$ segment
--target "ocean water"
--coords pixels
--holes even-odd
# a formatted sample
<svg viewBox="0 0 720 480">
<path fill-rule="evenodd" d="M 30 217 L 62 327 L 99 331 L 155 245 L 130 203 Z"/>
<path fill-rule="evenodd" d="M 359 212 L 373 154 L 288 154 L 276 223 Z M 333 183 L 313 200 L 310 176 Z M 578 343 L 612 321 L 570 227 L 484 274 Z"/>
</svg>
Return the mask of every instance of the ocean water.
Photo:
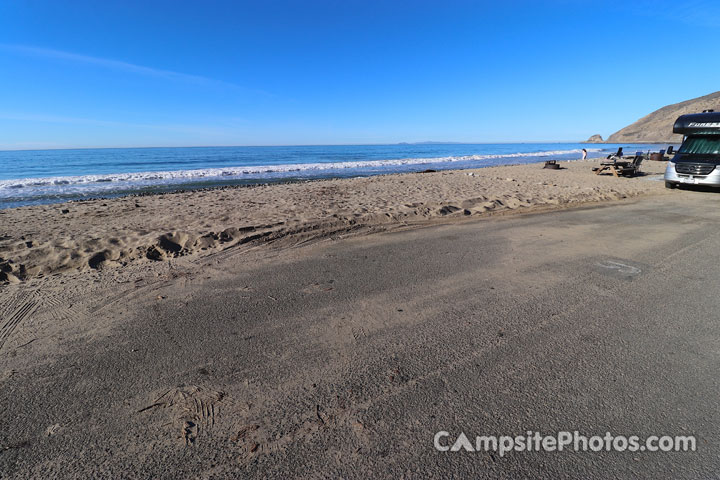
<svg viewBox="0 0 720 480">
<path fill-rule="evenodd" d="M 231 185 L 304 180 L 333 177 L 351 177 L 415 171 L 474 168 L 498 165 L 540 162 L 550 159 L 567 160 L 580 158 L 582 148 L 587 148 L 591 157 L 605 156 L 617 149 L 618 145 L 596 145 L 561 143 L 519 143 L 515 144 L 414 144 L 335 146 L 206 147 L 160 148 L 130 148 L 17 151 L 0 151 L 0 209 L 27 205 L 56 203 L 65 201 Z M 623 145 L 625 152 L 657 150 L 662 146 L 646 145 Z"/>
</svg>

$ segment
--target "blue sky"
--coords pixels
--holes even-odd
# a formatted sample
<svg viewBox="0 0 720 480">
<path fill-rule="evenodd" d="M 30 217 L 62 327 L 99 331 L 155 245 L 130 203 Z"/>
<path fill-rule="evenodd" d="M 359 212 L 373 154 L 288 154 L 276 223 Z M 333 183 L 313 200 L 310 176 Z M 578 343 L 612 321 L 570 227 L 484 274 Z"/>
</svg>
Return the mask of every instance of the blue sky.
<svg viewBox="0 0 720 480">
<path fill-rule="evenodd" d="M 717 91 L 720 66 L 717 59 L 720 7 L 717 2 L 621 1 L 390 1 L 209 1 L 205 2 L 0 0 L 0 149 L 138 146 L 325 144 L 385 143 L 423 141 L 508 142 L 527 141 L 578 141 L 600 132 L 604 137 L 661 106 Z"/>
</svg>

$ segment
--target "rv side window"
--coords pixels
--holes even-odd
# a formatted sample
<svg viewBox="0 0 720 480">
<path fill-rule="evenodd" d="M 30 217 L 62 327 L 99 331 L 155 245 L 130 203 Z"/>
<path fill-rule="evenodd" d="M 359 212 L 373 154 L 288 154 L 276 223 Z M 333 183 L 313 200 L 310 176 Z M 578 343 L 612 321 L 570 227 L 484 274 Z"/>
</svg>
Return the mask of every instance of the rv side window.
<svg viewBox="0 0 720 480">
<path fill-rule="evenodd" d="M 690 136 L 685 140 L 678 151 L 678 153 L 691 154 L 720 154 L 720 135 L 713 136 Z"/>
</svg>

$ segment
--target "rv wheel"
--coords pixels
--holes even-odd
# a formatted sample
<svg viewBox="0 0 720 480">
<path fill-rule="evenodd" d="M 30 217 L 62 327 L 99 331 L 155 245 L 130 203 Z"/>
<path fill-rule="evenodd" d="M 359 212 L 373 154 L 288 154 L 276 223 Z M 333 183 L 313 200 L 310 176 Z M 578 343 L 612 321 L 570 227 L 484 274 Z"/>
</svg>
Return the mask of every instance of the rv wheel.
<svg viewBox="0 0 720 480">
<path fill-rule="evenodd" d="M 676 183 L 665 181 L 665 187 L 669 189 L 674 189 L 678 187 L 678 186 Z"/>
</svg>

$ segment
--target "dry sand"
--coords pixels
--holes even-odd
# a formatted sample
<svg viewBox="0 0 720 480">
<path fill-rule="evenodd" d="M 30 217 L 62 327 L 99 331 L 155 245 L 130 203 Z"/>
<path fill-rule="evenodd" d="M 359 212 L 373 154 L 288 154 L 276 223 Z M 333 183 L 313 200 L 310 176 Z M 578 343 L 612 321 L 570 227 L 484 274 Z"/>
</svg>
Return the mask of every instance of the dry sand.
<svg viewBox="0 0 720 480">
<path fill-rule="evenodd" d="M 502 212 L 557 208 L 591 202 L 615 200 L 663 191 L 663 183 L 652 176 L 663 172 L 665 162 L 646 162 L 643 167 L 646 176 L 631 178 L 593 175 L 591 168 L 597 161 L 562 162 L 562 170 L 544 170 L 541 164 L 506 166 L 471 170 L 418 173 L 210 190 L 17 208 L 0 211 L 0 282 L 13 283 L 63 272 L 116 269 L 132 264 L 152 264 L 170 258 L 191 255 L 206 255 L 242 245 L 246 247 L 272 242 L 287 245 L 333 236 L 381 230 L 451 219 L 481 216 Z"/>
<path fill-rule="evenodd" d="M 525 477 L 542 472 L 545 477 L 662 476 L 671 469 L 678 477 L 709 477 L 720 469 L 713 449 L 699 447 L 718 444 L 718 384 L 713 375 L 720 329 L 711 313 L 720 309 L 712 290 L 720 268 L 706 258 L 720 246 L 720 199 L 705 192 L 675 192 L 538 215 L 503 215 L 499 218 L 451 215 L 444 225 L 320 242 L 300 248 L 275 248 L 278 244 L 236 247 L 159 261 L 137 260 L 124 267 L 68 271 L 0 288 L 0 478 L 368 478 Z M 591 434 L 615 431 L 698 435 L 698 451 L 635 456 L 622 453 L 551 455 L 520 453 L 494 458 L 486 452 L 447 454 L 433 450 L 433 434 L 441 430 L 479 434 L 523 431 L 525 427 L 552 432 L 569 426 Z M 605 184 L 663 191 L 662 182 L 607 178 Z M 570 170 L 546 174 L 559 178 Z"/>
<path fill-rule="evenodd" d="M 554 368 L 572 346 L 589 358 L 610 345 L 648 360 L 654 340 L 641 350 L 623 348 L 625 316 L 614 315 L 617 293 L 628 287 L 616 278 L 600 276 L 611 291 L 581 280 L 587 255 L 617 255 L 616 239 L 624 239 L 623 254 L 648 252 L 647 231 L 670 252 L 685 223 L 669 233 L 655 225 L 634 229 L 638 213 L 609 209 L 576 211 L 551 225 L 541 216 L 484 222 L 483 217 L 516 212 L 529 212 L 664 193 L 664 184 L 651 174 L 663 171 L 664 164 L 648 162 L 645 177 L 627 179 L 592 175 L 592 162 L 572 162 L 558 172 L 531 165 L 239 188 L 0 210 L 0 252 L 10 284 L 0 285 L 0 404 L 7 408 L 0 434 L 0 477 L 24 478 L 143 477 L 171 478 L 288 477 L 303 475 L 350 477 L 377 471 L 396 478 L 408 464 L 423 470 L 438 459 L 406 445 L 430 445 L 427 433 L 460 418 L 498 418 L 499 426 L 526 413 L 535 421 L 539 417 L 529 404 L 548 412 L 567 412 L 567 397 L 554 394 L 572 378 L 586 398 L 589 379 L 597 378 L 598 370 L 591 361 L 578 361 L 569 376 L 534 375 L 538 364 Z M 410 231 L 400 235 L 374 235 L 333 243 L 331 238 L 438 223 L 460 223 L 464 225 Z M 514 384 L 544 391 L 526 379 L 550 380 L 549 395 L 536 400 L 505 389 L 514 374 Z M 497 415 L 468 411 L 465 400 L 481 394 Z M 429 420 L 458 389 L 467 388 L 438 420 Z M 403 454 L 387 454 L 387 441 L 404 437 Z M 606 306 L 613 323 L 585 321 Z M 626 374 L 646 373 L 633 358 Z M 282 248 L 318 240 L 327 242 L 310 248 Z M 512 350 L 501 350 L 509 338 L 523 338 Z M 598 342 L 594 331 L 614 335 L 611 342 Z M 572 425 L 587 416 L 580 401 Z M 547 398 L 556 399 L 563 408 L 547 408 Z M 611 376 L 618 374 L 612 364 L 602 363 Z M 651 297 L 637 309 L 659 304 Z M 508 465 L 492 463 L 495 474 Z M 638 209 L 641 215 L 659 201 Z M 619 218 L 597 222 L 611 213 Z"/>
</svg>

